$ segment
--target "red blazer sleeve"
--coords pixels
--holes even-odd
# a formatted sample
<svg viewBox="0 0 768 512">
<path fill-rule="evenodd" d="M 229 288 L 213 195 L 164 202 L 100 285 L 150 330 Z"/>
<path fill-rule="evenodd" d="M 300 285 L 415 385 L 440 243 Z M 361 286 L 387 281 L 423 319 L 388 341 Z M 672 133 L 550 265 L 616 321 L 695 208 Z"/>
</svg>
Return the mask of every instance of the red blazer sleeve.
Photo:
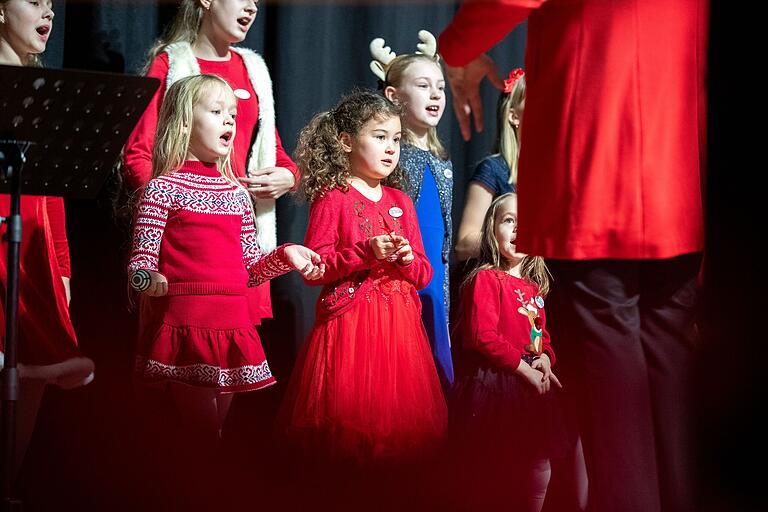
<svg viewBox="0 0 768 512">
<path fill-rule="evenodd" d="M 298 188 L 300 180 L 300 173 L 298 167 L 283 148 L 281 140 L 276 128 L 275 132 L 276 138 L 276 166 L 286 168 L 294 175 L 295 183 L 291 191 L 296 191 Z"/>
<path fill-rule="evenodd" d="M 439 37 L 438 46 L 439 52 L 448 65 L 457 67 L 465 65 L 481 54 L 494 46 L 500 41 L 517 25 L 527 18 L 531 11 L 542 6 L 547 0 L 469 0 L 464 2 L 448 26 Z"/>
<path fill-rule="evenodd" d="M 344 222 L 353 220 L 343 218 L 342 204 L 333 201 L 333 198 L 327 195 L 317 200 L 311 205 L 308 225 L 304 241 L 304 245 L 318 253 L 327 267 L 321 279 L 305 282 L 311 285 L 322 285 L 335 282 L 353 273 L 371 268 L 379 263 L 374 254 L 369 239 L 365 239 L 350 243 L 343 247 L 340 231 Z"/>
<path fill-rule="evenodd" d="M 465 348 L 477 351 L 498 367 L 513 373 L 517 368 L 521 358 L 521 351 L 516 348 L 511 341 L 504 338 L 499 332 L 498 326 L 500 315 L 509 314 L 508 308 L 504 311 L 501 301 L 502 294 L 501 283 L 491 272 L 481 272 L 474 277 L 462 297 L 465 316 L 462 320 L 466 322 L 463 344 Z"/>
<path fill-rule="evenodd" d="M 71 277 L 71 266 L 69 248 L 66 230 L 66 224 L 64 200 L 60 197 L 45 197 L 46 206 L 56 258 L 62 277 Z"/>
<path fill-rule="evenodd" d="M 407 219 L 406 235 L 410 243 L 414 255 L 414 259 L 409 265 L 397 264 L 404 279 L 412 283 L 417 290 L 423 289 L 428 285 L 432 278 L 433 270 L 425 253 L 414 206 L 412 200 L 407 195 L 403 194 L 403 202 L 405 206 L 405 213 L 404 218 Z"/>
<path fill-rule="evenodd" d="M 152 153 L 159 112 L 166 89 L 166 79 L 168 72 L 168 56 L 162 52 L 152 63 L 147 73 L 148 76 L 160 79 L 161 83 L 158 89 L 138 123 L 129 137 L 124 150 L 124 159 L 123 174 L 125 181 L 129 188 L 136 190 L 145 185 L 151 177 L 152 169 Z"/>
</svg>

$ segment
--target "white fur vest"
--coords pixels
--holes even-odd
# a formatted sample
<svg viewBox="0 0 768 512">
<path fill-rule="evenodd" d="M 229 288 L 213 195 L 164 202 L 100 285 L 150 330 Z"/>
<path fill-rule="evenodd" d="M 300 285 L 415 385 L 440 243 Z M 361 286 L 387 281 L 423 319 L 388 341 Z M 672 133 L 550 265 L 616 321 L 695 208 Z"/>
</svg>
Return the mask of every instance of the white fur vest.
<svg viewBox="0 0 768 512">
<path fill-rule="evenodd" d="M 272 83 L 267 66 L 260 55 L 249 49 L 232 47 L 232 50 L 240 55 L 244 61 L 249 79 L 258 99 L 259 111 L 259 122 L 257 136 L 250 150 L 251 157 L 247 164 L 247 174 L 262 168 L 276 166 L 276 152 L 275 117 Z M 168 88 L 176 81 L 185 77 L 200 74 L 200 67 L 188 42 L 178 42 L 168 45 L 164 50 L 169 60 L 169 67 L 166 83 Z M 259 199 L 254 201 L 256 213 L 257 240 L 262 251 L 269 252 L 276 248 L 276 228 L 275 199 Z"/>
</svg>

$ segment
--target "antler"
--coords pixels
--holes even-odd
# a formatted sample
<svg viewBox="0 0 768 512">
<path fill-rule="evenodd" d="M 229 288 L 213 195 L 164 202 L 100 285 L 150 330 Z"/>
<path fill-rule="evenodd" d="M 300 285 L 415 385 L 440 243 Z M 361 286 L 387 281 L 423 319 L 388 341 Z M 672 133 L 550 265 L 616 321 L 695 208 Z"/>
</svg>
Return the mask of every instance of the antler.
<svg viewBox="0 0 768 512">
<path fill-rule="evenodd" d="M 526 300 L 524 292 L 523 292 L 516 288 L 515 292 L 518 296 L 517 300 L 521 303 L 523 308 L 526 308 L 527 304 L 527 300 Z"/>
<path fill-rule="evenodd" d="M 433 34 L 426 30 L 421 30 L 418 32 L 418 36 L 421 42 L 417 44 L 417 53 L 421 53 L 429 57 L 435 57 L 437 50 L 437 42 Z"/>
<path fill-rule="evenodd" d="M 384 46 L 385 42 L 383 38 L 375 38 L 370 43 L 369 47 L 371 54 L 374 59 L 370 63 L 370 68 L 372 71 L 380 80 L 385 81 L 386 75 L 386 67 L 390 62 L 396 58 L 396 54 L 392 52 L 390 47 Z"/>
</svg>

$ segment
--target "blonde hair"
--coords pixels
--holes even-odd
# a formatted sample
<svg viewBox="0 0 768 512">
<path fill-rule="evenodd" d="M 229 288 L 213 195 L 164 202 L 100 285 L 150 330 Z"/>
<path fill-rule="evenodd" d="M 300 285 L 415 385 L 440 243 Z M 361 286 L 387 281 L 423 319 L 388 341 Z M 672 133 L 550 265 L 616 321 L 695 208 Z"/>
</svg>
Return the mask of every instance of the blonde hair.
<svg viewBox="0 0 768 512">
<path fill-rule="evenodd" d="M 520 128 L 509 122 L 509 111 L 515 111 L 519 117 L 522 103 L 525 99 L 525 93 L 526 89 L 525 76 L 521 76 L 516 80 L 511 93 L 502 93 L 499 97 L 497 105 L 497 134 L 495 152 L 501 155 L 507 164 L 509 171 L 508 184 L 516 184 L 518 172 L 518 163 L 520 148 Z"/>
<path fill-rule="evenodd" d="M 199 0 L 181 0 L 177 13 L 163 35 L 157 40 L 148 53 L 148 57 L 142 74 L 146 74 L 152 62 L 159 54 L 163 52 L 168 45 L 178 42 L 188 42 L 191 46 L 196 40 L 202 23 L 204 10 Z"/>
<path fill-rule="evenodd" d="M 189 147 L 193 123 L 193 107 L 202 100 L 205 94 L 215 87 L 225 88 L 234 99 L 234 93 L 228 83 L 218 76 L 202 74 L 183 78 L 174 83 L 168 90 L 161 107 L 158 118 L 157 129 L 152 154 L 152 177 L 170 174 L 180 167 L 185 160 Z M 231 150 L 226 156 L 219 159 L 216 164 L 223 177 L 229 182 L 239 186 L 230 161 Z"/>
<path fill-rule="evenodd" d="M 517 195 L 513 193 L 506 193 L 498 197 L 492 202 L 487 211 L 483 222 L 479 255 L 462 283 L 462 287 L 469 283 L 480 271 L 487 269 L 507 270 L 508 264 L 501 254 L 495 234 L 496 218 L 501 205 L 506 200 Z M 522 278 L 537 285 L 541 296 L 546 296 L 550 289 L 550 275 L 543 258 L 539 256 L 525 255 L 522 261 L 520 271 Z"/>
<path fill-rule="evenodd" d="M 386 72 L 386 77 L 383 84 L 384 88 L 390 86 L 397 88 L 401 86 L 404 74 L 409 66 L 414 63 L 420 61 L 430 62 L 434 64 L 442 71 L 438 55 L 433 57 L 420 53 L 414 53 L 412 54 L 403 54 L 396 57 L 387 65 Z M 428 150 L 436 157 L 442 160 L 448 159 L 448 154 L 438 136 L 436 127 L 430 127 L 428 130 Z M 413 139 L 412 132 L 404 125 L 404 139 L 410 143 Z"/>
<path fill-rule="evenodd" d="M 25 61 L 22 61 L 23 66 L 28 67 L 42 67 L 42 61 L 39 54 L 28 54 Z M 0 5 L 8 3 L 9 0 L 0 0 Z M 52 11 L 52 6 L 51 9 Z"/>
<path fill-rule="evenodd" d="M 353 137 L 357 135 L 362 127 L 372 118 L 387 119 L 391 117 L 400 117 L 401 110 L 385 97 L 373 91 L 360 90 L 343 97 L 332 110 L 317 114 L 300 133 L 294 157 L 301 173 L 301 190 L 305 199 L 311 202 L 336 187 L 348 188 L 348 181 L 351 176 L 349 158 L 341 143 L 341 134 L 346 133 Z M 393 187 L 399 187 L 402 175 L 399 163 L 383 183 Z"/>
</svg>

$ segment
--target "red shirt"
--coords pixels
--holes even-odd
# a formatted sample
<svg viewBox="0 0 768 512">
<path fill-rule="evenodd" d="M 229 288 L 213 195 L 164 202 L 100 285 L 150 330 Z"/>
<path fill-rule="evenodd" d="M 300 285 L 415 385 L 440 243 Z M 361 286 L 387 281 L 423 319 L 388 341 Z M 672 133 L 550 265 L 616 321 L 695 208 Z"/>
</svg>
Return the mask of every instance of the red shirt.
<svg viewBox="0 0 768 512">
<path fill-rule="evenodd" d="M 541 319 L 541 338 L 543 351 L 547 353 L 553 366 L 555 362 L 555 355 L 551 346 L 549 333 L 546 329 L 546 318 L 543 299 L 538 295 L 538 287 L 534 284 L 499 270 L 487 269 L 479 272 L 462 290 L 459 326 L 463 349 L 479 353 L 496 367 L 513 373 L 517 368 L 522 355 L 530 352 L 525 348 L 532 343 L 532 319 L 537 317 Z"/>
<path fill-rule="evenodd" d="M 516 25 L 527 18 L 526 78 L 527 91 L 519 167 L 519 228 L 516 242 L 524 253 L 574 260 L 605 258 L 650 259 L 671 257 L 703 249 L 702 199 L 700 170 L 703 166 L 707 3 L 703 0 L 471 0 L 465 3 L 439 39 L 439 48 L 447 64 L 459 67 L 496 44 Z"/>
<path fill-rule="evenodd" d="M 326 270 L 322 279 L 306 283 L 325 285 L 318 300 L 317 315 L 318 321 L 340 314 L 365 294 L 373 278 L 386 274 L 394 278 L 407 280 L 417 289 L 424 288 L 432 278 L 432 268 L 425 256 L 415 210 L 411 199 L 401 191 L 382 185 L 382 198 L 373 202 L 350 185 L 348 191 L 334 189 L 312 203 L 304 245 L 318 253 L 326 265 Z M 377 260 L 371 247 L 370 237 L 392 232 L 405 236 L 409 241 L 415 257 L 412 263 L 405 265 Z M 414 289 L 413 304 L 421 304 Z"/>
<path fill-rule="evenodd" d="M 169 68 L 167 53 L 160 53 L 152 63 L 146 75 L 161 80 L 160 87 L 126 143 L 124 158 L 125 163 L 124 176 L 128 185 L 132 188 L 136 189 L 144 185 L 151 177 L 151 160 L 158 115 L 167 86 L 166 81 Z M 245 176 L 246 163 L 255 130 L 257 126 L 259 112 L 258 99 L 248 77 L 244 62 L 239 54 L 230 51 L 231 58 L 227 61 L 212 61 L 197 59 L 202 74 L 214 74 L 226 80 L 234 90 L 242 89 L 251 96 L 247 99 L 238 99 L 237 134 L 234 141 L 232 163 L 237 176 Z M 276 129 L 276 166 L 288 168 L 294 175 L 297 184 L 299 181 L 298 168 L 284 150 Z"/>
</svg>

